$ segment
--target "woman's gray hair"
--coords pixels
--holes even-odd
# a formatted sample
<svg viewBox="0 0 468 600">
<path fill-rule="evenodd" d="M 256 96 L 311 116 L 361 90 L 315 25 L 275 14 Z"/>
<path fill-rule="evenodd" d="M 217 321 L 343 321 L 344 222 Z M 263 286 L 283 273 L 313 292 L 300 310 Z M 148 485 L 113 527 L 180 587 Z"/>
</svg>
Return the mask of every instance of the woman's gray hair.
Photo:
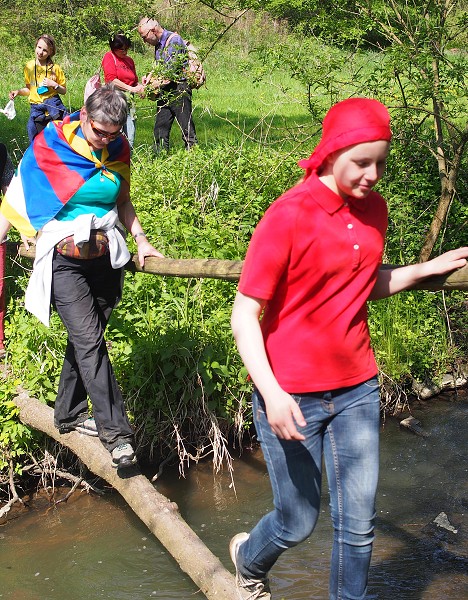
<svg viewBox="0 0 468 600">
<path fill-rule="evenodd" d="M 86 112 L 89 118 L 103 124 L 109 124 L 122 126 L 126 123 L 128 110 L 126 97 L 124 93 L 116 89 L 113 84 L 108 84 L 99 88 L 89 96 L 85 103 Z"/>
</svg>

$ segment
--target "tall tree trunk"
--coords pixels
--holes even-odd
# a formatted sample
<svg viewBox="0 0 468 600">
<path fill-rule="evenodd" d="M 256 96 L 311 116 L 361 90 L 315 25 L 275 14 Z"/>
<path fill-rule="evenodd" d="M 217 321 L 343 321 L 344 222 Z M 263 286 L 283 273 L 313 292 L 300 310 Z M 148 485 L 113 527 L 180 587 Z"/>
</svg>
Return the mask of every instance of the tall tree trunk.
<svg viewBox="0 0 468 600">
<path fill-rule="evenodd" d="M 458 146 L 454 148 L 453 157 L 450 164 L 450 169 L 447 169 L 447 160 L 442 157 L 438 158 L 440 178 L 441 180 L 441 194 L 439 203 L 421 249 L 419 257 L 420 262 L 424 262 L 430 258 L 441 230 L 446 221 L 449 210 L 456 191 L 456 184 L 463 154 L 466 142 L 468 138 L 468 128 L 466 128 L 461 138 Z"/>
<path fill-rule="evenodd" d="M 447 217 L 454 194 L 454 190 L 444 186 L 442 190 L 438 206 L 431 223 L 419 255 L 419 261 L 422 262 L 427 261 L 430 257 L 444 223 Z"/>
</svg>

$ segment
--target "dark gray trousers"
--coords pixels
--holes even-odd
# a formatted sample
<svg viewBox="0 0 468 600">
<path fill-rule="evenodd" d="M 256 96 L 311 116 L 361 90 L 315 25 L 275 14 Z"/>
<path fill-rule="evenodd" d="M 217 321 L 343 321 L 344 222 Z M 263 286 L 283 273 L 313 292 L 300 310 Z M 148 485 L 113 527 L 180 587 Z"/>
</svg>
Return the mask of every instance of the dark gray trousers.
<svg viewBox="0 0 468 600">
<path fill-rule="evenodd" d="M 165 87 L 157 103 L 157 110 L 154 131 L 155 152 L 162 150 L 169 150 L 169 145 L 170 133 L 174 120 L 179 124 L 185 148 L 188 150 L 197 143 L 196 133 L 192 115 L 192 91 L 186 83 L 171 83 Z"/>
<path fill-rule="evenodd" d="M 88 260 L 68 258 L 55 252 L 53 264 L 52 302 L 67 330 L 68 339 L 55 406 L 55 425 L 76 425 L 86 418 L 88 409 L 87 400 L 88 395 L 93 408 L 93 413 L 101 441 L 109 451 L 121 443 L 133 443 L 133 431 L 127 417 L 123 399 L 110 362 L 104 336 L 105 329 L 113 309 L 121 298 L 123 278 L 123 269 L 113 269 L 108 255 Z"/>
</svg>

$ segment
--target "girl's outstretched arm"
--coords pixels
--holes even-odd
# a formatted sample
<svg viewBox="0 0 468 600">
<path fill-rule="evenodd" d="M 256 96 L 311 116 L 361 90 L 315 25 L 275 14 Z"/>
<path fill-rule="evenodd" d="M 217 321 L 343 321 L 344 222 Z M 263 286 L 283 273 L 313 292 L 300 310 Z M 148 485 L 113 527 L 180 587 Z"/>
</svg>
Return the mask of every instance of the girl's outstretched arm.
<svg viewBox="0 0 468 600">
<path fill-rule="evenodd" d="M 425 279 L 438 275 L 443 275 L 462 267 L 467 264 L 468 252 L 468 247 L 463 247 L 447 252 L 429 261 L 401 267 L 391 268 L 380 267 L 376 283 L 369 297 L 369 300 L 376 300 L 388 297 L 405 290 L 410 289 Z"/>
</svg>

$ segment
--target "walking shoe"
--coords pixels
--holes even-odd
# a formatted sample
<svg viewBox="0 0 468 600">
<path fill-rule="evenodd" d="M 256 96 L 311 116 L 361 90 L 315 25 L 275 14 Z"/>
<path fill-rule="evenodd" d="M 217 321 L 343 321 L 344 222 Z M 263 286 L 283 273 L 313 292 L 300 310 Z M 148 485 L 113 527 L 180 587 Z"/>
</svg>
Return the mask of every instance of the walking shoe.
<svg viewBox="0 0 468 600">
<path fill-rule="evenodd" d="M 136 457 L 133 449 L 130 443 L 122 443 L 112 450 L 112 466 L 115 468 L 126 468 L 131 466 L 136 463 Z"/>
<path fill-rule="evenodd" d="M 229 548 L 231 559 L 236 568 L 236 584 L 239 597 L 240 600 L 270 600 L 271 598 L 269 583 L 267 578 L 263 579 L 259 579 L 247 578 L 240 573 L 237 564 L 237 557 L 239 548 L 249 537 L 248 533 L 243 532 L 236 535 L 230 540 Z"/>
<path fill-rule="evenodd" d="M 93 417 L 90 417 L 75 427 L 74 429 L 80 433 L 90 436 L 97 437 L 98 433 L 95 421 Z"/>
<path fill-rule="evenodd" d="M 97 428 L 93 417 L 88 417 L 82 422 L 78 424 L 73 424 L 65 423 L 59 424 L 55 423 L 55 425 L 59 431 L 60 434 L 65 434 L 69 433 L 73 431 L 77 431 L 83 434 L 95 437 L 98 436 Z"/>
</svg>

